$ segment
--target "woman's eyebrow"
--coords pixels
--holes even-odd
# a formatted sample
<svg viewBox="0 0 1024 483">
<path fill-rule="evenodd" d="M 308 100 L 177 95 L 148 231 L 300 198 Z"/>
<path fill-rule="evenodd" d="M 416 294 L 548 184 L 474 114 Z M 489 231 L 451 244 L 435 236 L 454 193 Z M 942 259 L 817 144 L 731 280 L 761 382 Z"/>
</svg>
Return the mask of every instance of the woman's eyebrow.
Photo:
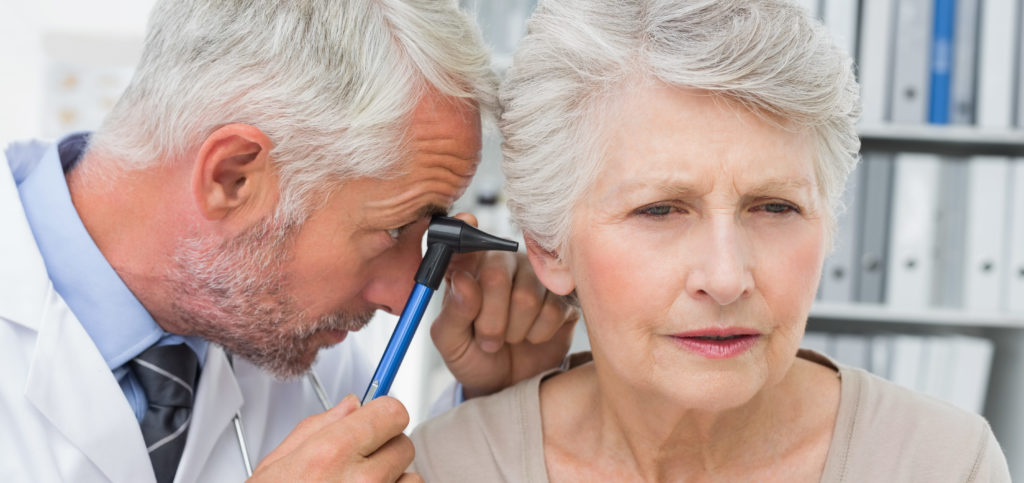
<svg viewBox="0 0 1024 483">
<path fill-rule="evenodd" d="M 653 180 L 634 180 L 621 184 L 621 192 L 627 192 L 646 190 L 652 189 L 669 194 L 685 197 L 697 196 L 707 191 L 707 189 L 700 189 L 695 183 L 690 180 L 676 179 L 661 179 Z"/>
<path fill-rule="evenodd" d="M 748 193 L 758 195 L 766 195 L 784 193 L 796 191 L 804 191 L 813 188 L 813 183 L 805 178 L 773 178 L 762 182 L 754 186 Z"/>
</svg>

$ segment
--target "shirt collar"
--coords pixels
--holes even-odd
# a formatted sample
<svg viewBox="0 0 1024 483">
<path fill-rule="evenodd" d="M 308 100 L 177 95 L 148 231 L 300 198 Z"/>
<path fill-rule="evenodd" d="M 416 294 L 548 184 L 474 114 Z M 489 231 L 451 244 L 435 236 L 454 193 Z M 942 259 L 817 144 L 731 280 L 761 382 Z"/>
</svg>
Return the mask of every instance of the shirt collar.
<svg viewBox="0 0 1024 483">
<path fill-rule="evenodd" d="M 102 254 L 85 228 L 71 200 L 65 175 L 80 159 L 88 143 L 88 133 L 76 133 L 65 138 L 47 150 L 35 168 L 16 181 L 25 213 L 55 289 L 78 319 L 111 369 L 115 369 L 136 356 L 144 349 L 165 338 L 184 340 L 203 361 L 207 342 L 197 337 L 181 337 L 164 332 L 124 283 Z"/>
</svg>

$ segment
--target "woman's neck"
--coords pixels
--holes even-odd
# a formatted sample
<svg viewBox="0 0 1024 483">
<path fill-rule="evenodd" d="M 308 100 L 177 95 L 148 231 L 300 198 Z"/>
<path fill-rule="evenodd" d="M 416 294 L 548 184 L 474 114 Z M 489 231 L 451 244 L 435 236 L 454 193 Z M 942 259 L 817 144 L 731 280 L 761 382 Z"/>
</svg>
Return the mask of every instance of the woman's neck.
<svg viewBox="0 0 1024 483">
<path fill-rule="evenodd" d="M 610 474 L 639 476 L 646 481 L 678 480 L 711 476 L 752 476 L 764 470 L 796 469 L 815 459 L 811 466 L 823 467 L 839 401 L 839 382 L 833 370 L 799 358 L 779 383 L 766 388 L 741 406 L 717 411 L 700 410 L 657 394 L 628 386 L 591 364 L 547 381 L 541 386 L 541 404 L 549 471 L 555 482 L 561 466 L 581 477 L 579 464 Z M 799 460 L 801 464 L 786 463 L 791 459 Z"/>
</svg>

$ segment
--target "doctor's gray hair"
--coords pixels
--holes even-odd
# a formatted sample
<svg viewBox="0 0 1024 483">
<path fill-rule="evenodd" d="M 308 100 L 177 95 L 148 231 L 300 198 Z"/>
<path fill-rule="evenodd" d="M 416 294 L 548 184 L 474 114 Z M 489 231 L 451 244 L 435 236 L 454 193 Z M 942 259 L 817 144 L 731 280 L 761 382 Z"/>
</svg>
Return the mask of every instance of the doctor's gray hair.
<svg viewBox="0 0 1024 483">
<path fill-rule="evenodd" d="M 407 130 L 412 111 L 423 94 L 434 91 L 476 105 L 485 113 L 495 112 L 497 80 L 477 27 L 451 0 L 166 0 L 157 3 L 150 17 L 144 51 L 132 81 L 92 140 L 90 152 L 119 161 L 124 170 L 140 169 L 193 156 L 210 133 L 229 123 L 245 123 L 259 128 L 275 143 L 271 155 L 281 181 L 282 199 L 276 214 L 290 221 L 305 217 L 313 198 L 337 183 L 353 177 L 386 177 L 399 175 L 408 159 Z"/>
<path fill-rule="evenodd" d="M 701 89 L 737 102 L 769 121 L 796 130 L 810 129 L 816 143 L 815 173 L 825 205 L 830 240 L 845 181 L 857 163 L 860 143 L 854 127 L 860 113 L 858 89 L 849 56 L 834 46 L 823 26 L 797 5 L 781 0 L 543 0 L 528 22 L 528 34 L 520 43 L 499 95 L 503 110 L 499 123 L 505 142 L 503 168 L 507 181 L 507 192 L 514 221 L 545 250 L 565 256 L 573 208 L 592 183 L 600 167 L 602 155 L 601 126 L 615 121 L 609 111 L 618 94 L 642 81 L 653 81 L 676 87 Z"/>
</svg>

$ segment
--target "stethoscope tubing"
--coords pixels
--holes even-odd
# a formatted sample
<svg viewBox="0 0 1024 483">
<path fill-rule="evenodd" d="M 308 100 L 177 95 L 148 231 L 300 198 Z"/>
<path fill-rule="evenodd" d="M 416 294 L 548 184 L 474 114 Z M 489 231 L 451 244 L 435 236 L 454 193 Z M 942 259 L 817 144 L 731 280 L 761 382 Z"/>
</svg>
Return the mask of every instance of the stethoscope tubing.
<svg viewBox="0 0 1024 483">
<path fill-rule="evenodd" d="M 241 417 L 241 413 L 239 409 L 233 417 L 233 424 L 235 429 L 236 437 L 240 451 L 247 477 L 253 476 L 253 467 L 247 447 L 247 442 Z M 320 403 L 325 411 L 332 407 L 326 392 L 319 378 L 314 369 L 311 367 L 307 372 L 307 376 Z M 233 371 L 233 357 L 229 352 L 227 355 L 229 363 Z"/>
</svg>

